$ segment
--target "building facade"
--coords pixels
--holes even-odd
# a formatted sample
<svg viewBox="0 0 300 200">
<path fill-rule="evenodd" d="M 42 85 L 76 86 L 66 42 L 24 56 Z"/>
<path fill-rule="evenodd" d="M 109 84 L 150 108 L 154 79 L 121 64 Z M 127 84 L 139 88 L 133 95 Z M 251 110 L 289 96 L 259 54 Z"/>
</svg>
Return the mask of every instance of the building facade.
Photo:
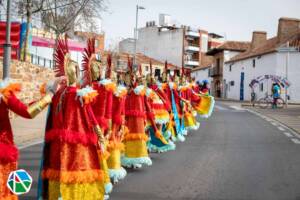
<svg viewBox="0 0 300 200">
<path fill-rule="evenodd" d="M 255 87 L 252 89 L 249 85 L 252 81 L 258 77 L 271 76 L 276 76 L 286 78 L 291 84 L 287 91 L 282 86 L 281 91 L 281 95 L 284 100 L 286 91 L 291 102 L 300 103 L 300 71 L 299 67 L 300 59 L 300 19 L 283 18 L 279 18 L 277 35 L 267 40 L 267 33 L 260 31 L 253 31 L 252 40 L 249 50 L 235 56 L 225 63 L 224 70 L 224 79 L 228 85 L 226 89 L 227 97 L 229 99 L 242 100 L 251 100 L 251 93 L 254 92 L 257 100 L 258 99 L 271 94 L 271 87 L 274 82 L 272 79 L 267 79 L 261 82 Z"/>
<path fill-rule="evenodd" d="M 202 61 L 202 57 L 204 56 L 208 49 L 218 46 L 222 43 L 222 37 L 215 34 L 211 34 L 204 30 L 194 29 L 188 26 L 180 25 L 182 26 L 172 25 L 170 22 L 169 16 L 160 15 L 160 22 L 158 26 L 154 21 L 147 22 L 145 27 L 140 28 L 138 31 L 137 48 L 137 52 L 138 52 L 161 61 L 167 60 L 174 64 L 178 66 L 183 66 L 192 69 L 201 66 Z M 120 42 L 120 48 L 121 52 L 132 52 L 132 47 L 134 44 L 134 40 L 126 39 Z"/>
<path fill-rule="evenodd" d="M 233 57 L 240 53 L 245 51 L 249 48 L 250 44 L 249 42 L 232 41 L 228 41 L 223 43 L 223 44 L 209 50 L 205 55 L 212 56 L 212 64 L 210 69 L 209 70 L 209 77 L 211 77 L 211 93 L 213 96 L 221 98 L 222 97 L 226 97 L 226 92 L 227 84 L 225 79 L 223 79 L 223 73 L 224 63 L 229 60 Z"/>
</svg>

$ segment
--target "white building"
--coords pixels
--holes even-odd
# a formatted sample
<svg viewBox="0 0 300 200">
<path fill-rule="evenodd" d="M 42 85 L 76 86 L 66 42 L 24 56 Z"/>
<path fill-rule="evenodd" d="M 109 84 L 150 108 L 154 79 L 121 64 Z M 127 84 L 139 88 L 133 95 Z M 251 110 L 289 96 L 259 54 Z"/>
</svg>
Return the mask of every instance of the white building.
<svg viewBox="0 0 300 200">
<path fill-rule="evenodd" d="M 239 54 L 226 62 L 223 71 L 223 78 L 229 86 L 226 88 L 227 98 L 229 99 L 244 100 L 250 100 L 252 90 L 249 86 L 252 80 L 260 76 L 269 75 L 274 75 L 288 79 L 291 84 L 287 91 L 290 98 L 290 102 L 295 102 L 300 103 L 300 25 L 300 19 L 280 18 L 279 20 L 277 36 L 267 39 L 267 35 L 266 32 L 262 32 L 254 31 L 252 37 L 252 41 L 250 47 L 246 52 Z M 265 96 L 266 93 L 271 95 L 271 89 L 272 81 L 268 80 L 260 83 L 254 90 L 258 99 Z M 285 92 L 283 87 L 282 90 L 282 96 L 285 100 Z"/>
<path fill-rule="evenodd" d="M 159 17 L 159 25 L 156 25 L 155 21 L 147 22 L 145 27 L 138 29 L 137 52 L 148 56 L 156 59 L 162 61 L 162 62 L 166 60 L 178 66 L 184 66 L 191 69 L 201 66 L 202 58 L 208 49 L 215 47 L 222 43 L 221 36 L 215 34 L 211 34 L 206 31 L 198 29 L 194 29 L 188 26 L 179 26 L 171 23 L 170 15 L 161 14 Z M 120 52 L 130 52 L 134 51 L 134 39 L 125 39 L 119 43 Z"/>
</svg>

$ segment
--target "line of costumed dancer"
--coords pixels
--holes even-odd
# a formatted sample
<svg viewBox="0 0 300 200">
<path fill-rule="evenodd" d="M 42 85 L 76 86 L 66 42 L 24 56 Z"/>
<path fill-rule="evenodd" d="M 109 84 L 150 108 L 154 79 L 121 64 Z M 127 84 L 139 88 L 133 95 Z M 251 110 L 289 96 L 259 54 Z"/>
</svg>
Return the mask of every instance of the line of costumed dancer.
<svg viewBox="0 0 300 200">
<path fill-rule="evenodd" d="M 125 178 L 126 172 L 125 168 L 140 168 L 145 165 L 150 166 L 152 162 L 148 152 L 159 153 L 175 150 L 177 141 L 184 142 L 189 130 L 197 130 L 201 124 L 196 120 L 196 116 L 207 118 L 211 115 L 214 105 L 214 98 L 206 93 L 201 93 L 198 87 L 190 77 L 186 77 L 183 68 L 181 77 L 167 74 L 169 65 L 165 62 L 165 69 L 160 80 L 154 77 L 152 73 L 152 65 L 150 60 L 150 73 L 144 78 L 140 67 L 134 71 L 132 59 L 128 58 L 128 71 L 124 74 L 116 74 L 112 69 L 111 55 L 107 56 L 106 68 L 102 66 L 99 53 L 95 51 L 95 38 L 90 38 L 83 55 L 83 63 L 81 69 L 75 61 L 71 60 L 67 42 L 67 39 L 59 39 L 55 53 L 55 67 L 56 79 L 41 87 L 42 98 L 28 106 L 24 104 L 17 98 L 16 93 L 20 91 L 20 84 L 14 83 L 7 80 L 0 83 L 0 200 L 18 199 L 9 190 L 6 185 L 9 173 L 17 169 L 18 151 L 13 141 L 13 135 L 9 119 L 9 110 L 25 118 L 33 118 L 48 106 L 48 111 L 40 173 L 40 177 L 38 181 L 38 199 L 88 200 L 103 199 L 108 199 L 113 187 L 112 185 Z M 82 71 L 80 80 L 80 70 Z"/>
</svg>

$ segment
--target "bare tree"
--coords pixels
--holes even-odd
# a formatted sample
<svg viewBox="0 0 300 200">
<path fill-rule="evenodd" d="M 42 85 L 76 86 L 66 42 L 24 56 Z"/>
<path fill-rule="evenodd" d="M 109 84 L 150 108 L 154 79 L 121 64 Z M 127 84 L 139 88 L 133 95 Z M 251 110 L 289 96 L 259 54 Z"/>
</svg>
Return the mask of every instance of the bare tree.
<svg viewBox="0 0 300 200">
<path fill-rule="evenodd" d="M 55 32 L 57 38 L 62 34 L 70 31 L 74 31 L 75 24 L 77 16 L 81 16 L 87 22 L 92 22 L 95 18 L 100 17 L 105 8 L 104 0 L 45 0 L 46 7 L 49 8 L 42 12 L 42 21 L 46 28 Z M 55 47 L 57 43 L 57 39 L 55 45 Z"/>
</svg>

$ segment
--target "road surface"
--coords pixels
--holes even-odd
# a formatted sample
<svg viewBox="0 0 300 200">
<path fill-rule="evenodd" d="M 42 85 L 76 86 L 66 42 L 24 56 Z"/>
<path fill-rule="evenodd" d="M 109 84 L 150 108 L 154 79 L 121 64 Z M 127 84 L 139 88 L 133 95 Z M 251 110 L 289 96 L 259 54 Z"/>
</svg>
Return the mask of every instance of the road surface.
<svg viewBox="0 0 300 200">
<path fill-rule="evenodd" d="M 137 170 L 128 170 L 127 178 L 115 186 L 110 200 L 165 200 L 169 199 L 178 200 L 188 199 L 199 200 L 232 200 L 249 199 L 275 200 L 279 199 L 286 200 L 300 200 L 300 141 L 295 134 L 273 121 L 261 117 L 235 106 L 228 106 L 221 103 L 217 103 L 215 111 L 211 118 L 201 122 L 201 128 L 197 131 L 190 132 L 185 143 L 177 143 L 176 151 L 159 154 L 151 154 L 153 166 Z M 21 150 L 20 168 L 28 170 L 34 178 L 34 184 L 30 193 L 21 197 L 20 199 L 35 199 L 36 193 L 36 183 L 41 153 L 41 145 L 35 145 Z"/>
</svg>

